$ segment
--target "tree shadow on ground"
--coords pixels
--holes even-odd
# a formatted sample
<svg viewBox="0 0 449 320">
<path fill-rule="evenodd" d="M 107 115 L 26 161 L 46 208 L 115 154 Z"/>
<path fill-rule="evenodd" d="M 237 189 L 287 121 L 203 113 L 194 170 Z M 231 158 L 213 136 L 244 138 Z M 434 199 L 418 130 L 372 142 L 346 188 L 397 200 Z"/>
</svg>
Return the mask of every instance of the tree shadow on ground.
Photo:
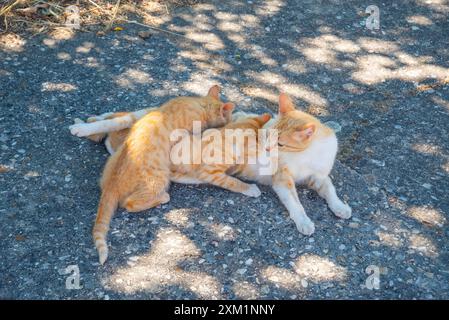
<svg viewBox="0 0 449 320">
<path fill-rule="evenodd" d="M 371 32 L 365 28 L 364 4 L 354 1 L 214 1 L 187 8 L 180 8 L 160 27 L 183 36 L 156 33 L 144 41 L 136 33 L 145 27 L 130 26 L 121 32 L 98 37 L 93 34 L 78 34 L 73 37 L 44 35 L 34 39 L 17 38 L 0 52 L 1 140 L 4 144 L 0 158 L 2 191 L 6 198 L 1 208 L 4 240 L 2 270 L 17 270 L 4 279 L 6 292 L 0 292 L 3 296 L 26 297 L 25 290 L 33 297 L 103 297 L 105 292 L 112 297 L 193 298 L 418 298 L 447 297 L 447 214 L 449 207 L 447 200 L 449 162 L 447 137 L 449 100 L 447 81 L 449 74 L 447 40 L 449 6 L 443 2 L 401 1 L 380 6 L 382 30 Z M 348 222 L 335 219 L 315 193 L 299 188 L 300 199 L 317 226 L 316 234 L 311 238 L 300 236 L 273 192 L 264 187 L 261 199 L 253 200 L 211 187 L 173 185 L 170 204 L 141 215 L 116 214 L 111 231 L 111 256 L 105 269 L 96 264 L 96 254 L 91 243 L 90 230 L 99 192 L 96 182 L 107 156 L 103 148 L 70 136 L 67 127 L 74 119 L 110 111 L 131 110 L 158 105 L 172 96 L 202 94 L 214 82 L 223 85 L 223 96 L 245 110 L 275 112 L 278 93 L 283 90 L 293 96 L 298 106 L 326 121 L 336 121 L 341 125 L 339 162 L 333 173 L 338 192 L 354 208 L 354 218 Z M 54 268 L 63 268 L 69 264 L 80 265 L 84 289 L 73 293 L 64 289 L 64 276 L 58 276 L 57 283 L 45 280 L 54 277 Z M 379 266 L 381 273 L 381 290 L 369 290 L 364 287 L 369 265 Z M 37 262 L 39 276 L 33 276 Z"/>
</svg>

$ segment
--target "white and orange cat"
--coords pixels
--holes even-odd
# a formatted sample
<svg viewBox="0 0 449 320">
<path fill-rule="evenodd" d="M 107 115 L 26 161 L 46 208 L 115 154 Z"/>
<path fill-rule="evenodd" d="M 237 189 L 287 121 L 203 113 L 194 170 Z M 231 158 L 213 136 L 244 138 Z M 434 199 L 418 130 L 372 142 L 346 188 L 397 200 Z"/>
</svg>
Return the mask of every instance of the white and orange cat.
<svg viewBox="0 0 449 320">
<path fill-rule="evenodd" d="M 145 210 L 169 201 L 169 195 L 167 191 L 170 179 L 170 162 L 169 157 L 171 146 L 175 143 L 170 141 L 170 135 L 173 130 L 180 129 L 192 131 L 194 121 L 200 121 L 202 128 L 217 127 L 223 126 L 229 122 L 234 105 L 230 103 L 224 103 L 219 100 L 219 86 L 213 86 L 205 97 L 183 97 L 172 99 L 158 108 L 148 112 L 139 120 L 135 123 L 118 149 L 107 161 L 100 184 L 102 191 L 93 233 L 94 240 L 99 254 L 99 260 L 102 265 L 106 261 L 108 254 L 106 235 L 114 212 L 118 206 L 124 207 L 128 212 L 136 212 Z"/>
<path fill-rule="evenodd" d="M 298 229 L 302 234 L 311 235 L 315 229 L 314 224 L 306 214 L 304 209 L 299 200 L 295 185 L 296 183 L 306 185 L 316 191 L 320 196 L 326 200 L 329 207 L 336 216 L 345 219 L 350 218 L 352 210 L 349 206 L 341 201 L 338 197 L 329 175 L 334 163 L 338 145 L 335 133 L 316 118 L 304 112 L 297 110 L 289 97 L 285 94 L 281 94 L 279 98 L 279 115 L 264 125 L 264 129 L 278 129 L 278 136 L 277 145 L 264 145 L 263 148 L 267 150 L 278 148 L 277 170 L 269 175 L 261 174 L 260 162 L 255 159 L 245 158 L 248 162 L 226 168 L 226 175 L 233 175 L 264 184 L 271 185 L 283 204 L 288 210 Z M 172 166 L 171 181 L 183 183 L 198 183 L 207 182 L 211 183 L 211 179 L 202 177 L 198 178 L 197 171 L 198 167 Z M 109 145 L 108 149 L 112 154 L 127 133 L 119 124 L 118 131 L 108 135 Z M 257 115 L 240 112 L 233 117 L 241 120 L 254 119 Z M 110 127 L 106 130 L 101 129 L 101 119 L 96 125 L 96 133 L 105 134 L 112 131 Z M 254 150 L 247 153 L 254 157 L 258 157 L 258 152 Z M 213 166 L 208 166 L 209 173 L 216 172 Z M 120 118 L 120 113 L 108 116 Z M 139 110 L 134 114 L 144 112 Z M 230 188 L 225 188 L 234 191 Z"/>
</svg>

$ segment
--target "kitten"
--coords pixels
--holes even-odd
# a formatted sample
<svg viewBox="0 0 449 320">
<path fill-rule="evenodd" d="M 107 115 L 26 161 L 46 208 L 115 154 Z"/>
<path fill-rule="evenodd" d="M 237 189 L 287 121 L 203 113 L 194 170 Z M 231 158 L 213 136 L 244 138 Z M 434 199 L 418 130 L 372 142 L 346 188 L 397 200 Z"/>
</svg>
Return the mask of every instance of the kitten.
<svg viewBox="0 0 449 320">
<path fill-rule="evenodd" d="M 169 184 L 170 166 L 169 155 L 171 147 L 170 134 L 174 129 L 185 129 L 192 132 L 194 121 L 200 121 L 203 128 L 222 126 L 229 122 L 234 105 L 230 103 L 224 103 L 219 100 L 219 86 L 213 86 L 206 97 L 183 97 L 172 99 L 158 108 L 149 112 L 134 124 L 122 145 L 117 150 L 107 161 L 100 184 L 102 191 L 93 233 L 95 244 L 99 253 L 99 260 L 102 265 L 107 260 L 108 251 L 106 240 L 106 235 L 114 212 L 119 205 L 129 212 L 136 212 L 145 210 L 169 201 L 169 195 L 167 191 Z"/>
<path fill-rule="evenodd" d="M 236 171 L 244 160 L 256 155 L 251 154 L 257 152 L 257 143 L 258 129 L 262 128 L 265 123 L 272 118 L 268 113 L 262 115 L 246 116 L 241 119 L 230 123 L 220 129 L 210 129 L 204 131 L 201 140 L 201 150 L 207 150 L 215 156 L 218 161 L 207 163 L 202 162 L 202 154 L 195 154 L 191 148 L 188 150 L 190 156 L 187 163 L 171 164 L 170 171 L 170 180 L 174 182 L 188 184 L 196 184 L 207 183 L 235 192 L 241 193 L 248 196 L 257 197 L 260 195 L 260 191 L 256 185 L 244 183 L 226 173 L 230 171 Z M 126 139 L 129 129 L 121 129 L 123 130 L 108 133 L 105 144 L 110 154 L 114 154 L 119 147 Z M 245 135 L 244 139 L 232 140 L 230 145 L 226 143 L 225 130 L 237 130 L 239 129 L 244 130 Z M 172 147 L 172 151 L 181 148 L 178 146 L 187 145 L 192 146 L 194 137 L 192 135 L 188 135 Z M 232 149 L 234 154 L 228 154 L 225 152 Z M 120 112 L 113 116 L 121 117 Z"/>
<path fill-rule="evenodd" d="M 174 182 L 192 184 L 203 183 L 207 183 L 238 193 L 253 197 L 260 197 L 260 190 L 255 184 L 248 184 L 230 175 L 229 172 L 235 171 L 237 167 L 245 164 L 246 159 L 256 155 L 257 151 L 257 143 L 258 131 L 271 117 L 268 113 L 263 115 L 250 117 L 232 122 L 219 130 L 213 129 L 207 130 L 202 134 L 201 146 L 202 154 L 196 154 L 189 149 L 191 157 L 189 163 L 174 164 L 172 161 L 170 180 Z M 177 152 L 178 146 L 182 146 L 188 140 L 188 145 L 193 145 L 193 136 L 189 135 L 179 142 L 172 148 L 172 152 Z M 229 139 L 231 130 L 237 134 L 242 134 L 241 139 Z M 228 131 L 229 137 L 225 136 Z"/>
</svg>

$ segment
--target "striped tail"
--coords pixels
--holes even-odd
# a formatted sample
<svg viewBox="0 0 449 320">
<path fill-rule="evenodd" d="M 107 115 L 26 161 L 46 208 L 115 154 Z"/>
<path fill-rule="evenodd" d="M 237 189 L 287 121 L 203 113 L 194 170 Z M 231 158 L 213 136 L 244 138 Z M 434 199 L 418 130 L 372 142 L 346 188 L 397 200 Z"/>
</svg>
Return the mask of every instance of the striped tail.
<svg viewBox="0 0 449 320">
<path fill-rule="evenodd" d="M 94 242 L 98 252 L 99 256 L 99 262 L 103 265 L 107 259 L 108 255 L 108 249 L 106 239 L 112 217 L 118 206 L 118 200 L 116 195 L 112 192 L 103 192 L 100 200 L 99 207 L 97 212 L 97 216 L 93 230 L 93 234 Z"/>
</svg>

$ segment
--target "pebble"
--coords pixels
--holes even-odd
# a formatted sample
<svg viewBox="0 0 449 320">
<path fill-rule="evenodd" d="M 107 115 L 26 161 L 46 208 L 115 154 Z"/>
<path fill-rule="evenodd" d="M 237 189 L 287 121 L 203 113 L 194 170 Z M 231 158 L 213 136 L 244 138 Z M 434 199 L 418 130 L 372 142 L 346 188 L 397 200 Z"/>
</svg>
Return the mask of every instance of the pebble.
<svg viewBox="0 0 449 320">
<path fill-rule="evenodd" d="M 245 274 L 247 271 L 247 269 L 245 268 L 240 268 L 242 269 L 238 269 L 237 272 L 238 273 L 241 275 Z"/>
<path fill-rule="evenodd" d="M 308 281 L 304 279 L 301 279 L 301 284 L 303 288 L 307 288 L 308 286 Z"/>
<path fill-rule="evenodd" d="M 139 31 L 138 34 L 139 37 L 145 40 L 152 36 L 152 33 L 149 31 Z"/>
<path fill-rule="evenodd" d="M 249 266 L 252 265 L 253 261 L 254 260 L 250 258 L 245 261 L 245 265 Z"/>
<path fill-rule="evenodd" d="M 342 129 L 342 128 L 340 124 L 334 121 L 327 121 L 329 122 L 325 122 L 325 125 L 329 127 L 336 133 L 340 132 Z"/>
<path fill-rule="evenodd" d="M 359 228 L 359 223 L 355 222 L 351 222 L 347 225 L 349 225 L 349 227 L 354 228 Z"/>
<path fill-rule="evenodd" d="M 376 159 L 372 159 L 369 161 L 376 165 L 380 167 L 384 167 L 385 165 L 385 161 L 375 160 Z"/>
<path fill-rule="evenodd" d="M 338 249 L 339 247 L 339 250 L 345 250 L 346 248 L 346 246 L 344 244 L 340 244 L 342 245 L 339 245 Z"/>
</svg>

